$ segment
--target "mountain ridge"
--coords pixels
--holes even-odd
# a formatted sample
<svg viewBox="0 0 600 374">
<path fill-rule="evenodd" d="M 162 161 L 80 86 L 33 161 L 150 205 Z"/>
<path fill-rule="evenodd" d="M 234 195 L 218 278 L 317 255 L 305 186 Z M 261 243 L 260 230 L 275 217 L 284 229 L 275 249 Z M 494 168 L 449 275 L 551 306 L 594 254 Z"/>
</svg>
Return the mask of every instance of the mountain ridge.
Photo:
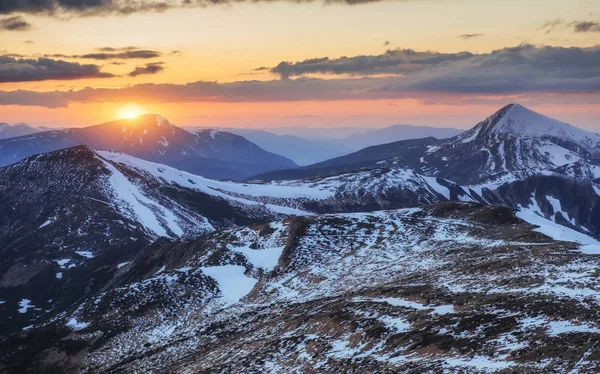
<svg viewBox="0 0 600 374">
<path fill-rule="evenodd" d="M 241 178 L 260 172 L 285 167 L 296 167 L 295 163 L 284 157 L 270 153 L 241 137 L 234 144 L 213 142 L 209 143 L 195 135 L 177 127 L 161 116 L 153 114 L 146 114 L 135 118 L 113 121 L 87 127 L 48 131 L 26 136 L 0 140 L 0 165 L 7 165 L 32 155 L 80 145 L 86 145 L 98 149 L 123 151 L 145 159 L 174 165 L 199 174 L 204 174 L 216 178 Z"/>
</svg>

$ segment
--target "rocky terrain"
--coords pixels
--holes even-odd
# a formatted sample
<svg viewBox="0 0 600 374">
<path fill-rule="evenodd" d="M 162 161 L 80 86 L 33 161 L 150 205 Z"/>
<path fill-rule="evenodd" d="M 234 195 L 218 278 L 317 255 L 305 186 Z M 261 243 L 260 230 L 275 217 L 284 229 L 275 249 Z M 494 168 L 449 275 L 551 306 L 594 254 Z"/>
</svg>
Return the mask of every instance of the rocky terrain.
<svg viewBox="0 0 600 374">
<path fill-rule="evenodd" d="M 291 218 L 284 221 L 215 233 L 201 239 L 152 244 L 133 261 L 121 267 L 105 289 L 70 310 L 2 342 L 2 358 L 4 371 L 143 372 L 231 372 L 244 368 L 245 372 L 496 372 L 588 372 L 598 370 L 596 342 L 600 337 L 598 322 L 598 256 L 588 254 L 595 246 L 582 247 L 578 244 L 558 241 L 536 232 L 536 227 L 516 217 L 512 209 L 465 203 L 448 203 L 404 210 Z"/>
<path fill-rule="evenodd" d="M 412 172 L 399 170 L 379 170 L 374 173 L 361 172 L 314 180 L 255 184 L 211 180 L 163 165 L 146 161 L 120 153 L 94 150 L 81 146 L 39 155 L 0 169 L 0 264 L 0 315 L 5 322 L 0 327 L 0 333 L 13 332 L 54 314 L 101 287 L 119 269 L 118 265 L 134 260 L 141 249 L 159 238 L 170 240 L 199 237 L 214 231 L 280 219 L 293 215 L 309 215 L 318 213 L 353 212 L 410 207 L 450 200 L 476 201 L 478 195 L 453 183 L 439 179 L 422 177 Z M 20 304 L 29 306 L 23 310 Z"/>
</svg>

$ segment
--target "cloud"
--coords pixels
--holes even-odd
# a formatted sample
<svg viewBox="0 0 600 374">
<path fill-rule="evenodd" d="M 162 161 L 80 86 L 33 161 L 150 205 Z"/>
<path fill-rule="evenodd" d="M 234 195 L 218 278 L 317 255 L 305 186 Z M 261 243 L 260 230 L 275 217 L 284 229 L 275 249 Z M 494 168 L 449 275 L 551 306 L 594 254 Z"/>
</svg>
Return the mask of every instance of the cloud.
<svg viewBox="0 0 600 374">
<path fill-rule="evenodd" d="M 117 47 L 119 48 L 111 47 L 104 47 L 96 48 L 97 51 L 104 52 L 111 52 L 128 51 L 132 51 L 142 49 L 134 46 L 128 46 L 126 47 Z"/>
<path fill-rule="evenodd" d="M 500 86 L 510 85 L 521 86 L 527 81 L 534 91 L 539 81 L 552 79 L 559 84 L 570 78 L 577 79 L 584 77 L 588 79 L 597 79 L 600 73 L 600 46 L 585 48 L 573 47 L 569 48 L 523 44 L 518 46 L 505 48 L 486 53 L 476 54 L 468 52 L 442 53 L 431 51 L 420 52 L 412 50 L 390 50 L 380 55 L 365 55 L 332 59 L 326 57 L 310 59 L 298 62 L 281 62 L 270 70 L 284 79 L 314 74 L 329 75 L 346 75 L 363 76 L 394 75 L 398 76 L 403 85 L 420 86 L 430 81 L 430 77 L 436 77 L 442 81 L 455 81 L 454 77 L 462 77 L 465 81 L 457 81 L 457 90 L 461 90 L 468 85 L 475 92 L 478 85 L 484 93 L 488 89 L 494 91 Z M 440 86 L 444 83 L 436 84 L 433 82 L 426 85 Z M 430 87 L 436 89 L 441 87 Z"/>
<path fill-rule="evenodd" d="M 390 45 L 390 41 L 385 41 L 383 44 L 384 47 L 386 47 Z"/>
<path fill-rule="evenodd" d="M 309 59 L 298 62 L 282 62 L 269 70 L 273 73 L 278 75 L 283 79 L 310 74 L 325 74 L 338 75 L 342 74 L 359 75 L 390 74 L 404 74 L 422 70 L 436 65 L 453 61 L 467 59 L 473 57 L 473 53 L 465 52 L 446 54 L 431 51 L 419 52 L 408 49 L 398 49 L 396 50 L 389 50 L 380 55 L 364 55 L 352 57 L 344 57 L 333 59 L 326 57 Z"/>
<path fill-rule="evenodd" d="M 600 32 L 600 22 L 594 21 L 579 21 L 567 22 L 562 19 L 554 19 L 556 20 L 547 21 L 539 30 L 544 30 L 546 34 L 550 33 L 561 27 L 566 28 L 572 28 L 572 31 L 576 33 Z"/>
<path fill-rule="evenodd" d="M 0 19 L 0 30 L 9 31 L 26 31 L 31 29 L 31 24 L 24 19 L 23 17 L 19 16 L 11 17 Z"/>
<path fill-rule="evenodd" d="M 573 26 L 575 32 L 581 33 L 590 32 L 600 32 L 600 24 L 599 22 L 591 21 L 577 21 L 570 24 Z"/>
<path fill-rule="evenodd" d="M 206 102 L 259 102 L 351 100 L 368 100 L 414 98 L 421 99 L 455 96 L 524 95 L 555 94 L 567 97 L 571 95 L 595 95 L 600 98 L 600 46 L 585 48 L 573 47 L 569 48 L 523 44 L 515 47 L 499 49 L 489 53 L 475 54 L 468 53 L 444 54 L 431 51 L 422 52 L 410 51 L 389 51 L 385 55 L 346 57 L 339 59 L 314 59 L 309 63 L 302 62 L 299 69 L 293 62 L 288 64 L 294 68 L 289 72 L 307 74 L 318 72 L 324 73 L 326 78 L 299 77 L 266 81 L 252 80 L 222 83 L 201 81 L 185 84 L 143 84 L 120 88 L 86 88 L 78 91 L 33 93 L 37 100 L 31 100 L 25 92 L 5 92 L 0 95 L 0 104 L 8 102 L 23 102 L 23 105 L 66 106 L 72 103 L 133 102 L 143 103 Z M 374 73 L 398 73 L 384 76 Z"/>
<path fill-rule="evenodd" d="M 163 55 L 160 51 L 139 49 L 135 47 L 125 47 L 121 48 L 105 47 L 95 49 L 99 52 L 90 53 L 79 55 L 53 54 L 47 54 L 42 57 L 51 58 L 85 59 L 101 60 L 126 59 L 149 59 L 161 57 Z"/>
<path fill-rule="evenodd" d="M 474 33 L 476 34 L 463 34 L 458 36 L 458 38 L 465 40 L 468 40 L 478 38 L 484 35 L 485 34 L 478 33 Z"/>
<path fill-rule="evenodd" d="M 35 44 L 35 41 L 31 40 L 27 40 L 23 42 L 26 44 Z"/>
<path fill-rule="evenodd" d="M 153 63 L 147 64 L 143 67 L 137 67 L 131 72 L 128 75 L 132 77 L 135 77 L 139 75 L 150 74 L 156 74 L 161 72 L 164 71 L 163 62 L 156 62 L 158 63 Z"/>
<path fill-rule="evenodd" d="M 55 60 L 47 58 L 31 59 L 23 59 L 5 55 L 0 57 L 0 83 L 9 82 L 22 82 L 33 81 L 56 80 L 70 80 L 86 78 L 101 78 L 114 77 L 109 73 L 105 73 L 100 71 L 98 66 L 89 64 L 84 65 L 77 63 L 68 62 L 61 60 Z"/>
<path fill-rule="evenodd" d="M 139 0 L 133 1 L 127 0 L 13 0 L 0 1 L 0 14 L 14 14 L 12 13 L 43 15 L 56 17 L 75 16 L 102 16 L 114 14 L 119 15 L 128 15 L 136 13 L 162 12 L 175 8 L 195 8 L 228 5 L 243 2 L 253 3 L 260 2 L 270 2 L 274 0 Z M 392 0 L 275 0 L 281 2 L 304 3 L 311 3 L 320 2 L 328 4 L 358 5 Z"/>
<path fill-rule="evenodd" d="M 545 22 L 538 30 L 541 30 L 545 32 L 545 34 L 548 34 L 554 31 L 558 28 L 564 25 L 567 22 L 563 19 L 553 19 L 555 20 L 550 20 Z"/>
<path fill-rule="evenodd" d="M 81 55 L 75 55 L 70 58 L 92 59 L 97 60 L 124 59 L 149 59 L 156 58 L 162 56 L 161 52 L 150 50 L 125 50 L 118 52 L 108 52 L 92 53 Z"/>
</svg>

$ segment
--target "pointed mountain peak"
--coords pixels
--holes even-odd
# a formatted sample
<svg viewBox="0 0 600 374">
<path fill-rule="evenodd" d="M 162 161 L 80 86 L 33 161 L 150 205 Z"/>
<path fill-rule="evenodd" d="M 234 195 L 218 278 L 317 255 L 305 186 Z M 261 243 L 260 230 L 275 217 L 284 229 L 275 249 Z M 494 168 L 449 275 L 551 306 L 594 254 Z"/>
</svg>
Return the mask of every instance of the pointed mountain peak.
<svg viewBox="0 0 600 374">
<path fill-rule="evenodd" d="M 584 145 L 595 147 L 600 144 L 600 135 L 584 130 L 538 113 L 519 104 L 513 103 L 505 106 L 483 121 L 473 128 L 458 136 L 455 141 L 466 143 L 483 137 L 503 135 L 514 136 L 522 138 L 557 138 L 566 141 L 581 143 Z"/>
</svg>

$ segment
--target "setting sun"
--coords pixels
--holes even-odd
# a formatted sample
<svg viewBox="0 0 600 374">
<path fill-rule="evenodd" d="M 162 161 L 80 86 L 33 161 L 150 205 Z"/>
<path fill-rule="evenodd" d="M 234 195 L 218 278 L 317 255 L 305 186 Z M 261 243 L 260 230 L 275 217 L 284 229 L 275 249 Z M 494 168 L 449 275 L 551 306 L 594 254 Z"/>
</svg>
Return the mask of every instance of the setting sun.
<svg viewBox="0 0 600 374">
<path fill-rule="evenodd" d="M 124 107 L 120 108 L 118 115 L 118 118 L 132 119 L 146 112 L 142 107 L 135 104 L 131 104 Z"/>
</svg>

